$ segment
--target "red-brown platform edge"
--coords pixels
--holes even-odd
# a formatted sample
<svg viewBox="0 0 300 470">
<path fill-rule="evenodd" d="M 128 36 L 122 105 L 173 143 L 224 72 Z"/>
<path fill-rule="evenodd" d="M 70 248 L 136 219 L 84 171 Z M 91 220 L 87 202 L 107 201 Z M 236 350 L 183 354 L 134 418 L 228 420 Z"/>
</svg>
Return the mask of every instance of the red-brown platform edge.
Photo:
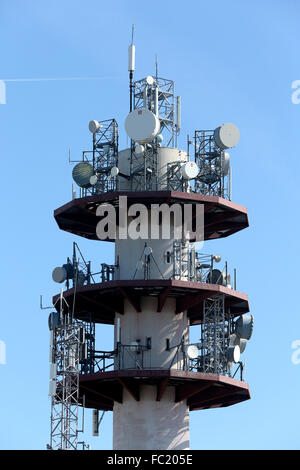
<svg viewBox="0 0 300 470">
<path fill-rule="evenodd" d="M 99 204 L 104 203 L 109 203 L 117 207 L 119 196 L 127 196 L 128 207 L 136 202 L 143 203 L 148 206 L 155 203 L 204 204 L 204 240 L 226 237 L 243 229 L 249 226 L 248 214 L 246 208 L 233 202 L 220 197 L 174 191 L 141 191 L 137 192 L 129 191 L 124 191 L 120 192 L 109 192 L 75 199 L 65 204 L 54 211 L 54 216 L 59 228 L 65 231 L 90 239 L 98 240 L 96 233 L 96 225 L 102 219 L 96 215 L 96 210 Z M 107 239 L 107 241 L 114 241 L 114 239 Z"/>
<path fill-rule="evenodd" d="M 76 292 L 73 287 L 62 294 L 73 312 L 75 317 L 82 320 L 92 319 L 97 323 L 114 324 L 115 313 L 124 314 L 124 300 L 126 299 L 138 313 L 142 311 L 141 301 L 141 297 L 148 295 L 150 290 L 157 300 L 157 312 L 163 314 L 163 308 L 167 298 L 175 298 L 176 302 L 175 314 L 186 311 L 190 320 L 190 325 L 195 325 L 201 323 L 203 314 L 203 302 L 207 298 L 225 295 L 225 308 L 230 309 L 231 315 L 238 316 L 250 311 L 248 295 L 220 285 L 175 280 L 171 279 L 164 280 L 159 278 L 158 280 L 118 280 L 92 284 L 76 288 Z M 53 297 L 53 303 L 58 311 L 59 309 L 59 293 Z"/>
<path fill-rule="evenodd" d="M 114 402 L 123 403 L 123 392 L 125 388 L 137 402 L 140 400 L 140 389 L 141 385 L 156 385 L 156 401 L 160 401 L 167 387 L 170 386 L 175 387 L 175 402 L 187 401 L 190 411 L 231 406 L 251 398 L 249 386 L 246 382 L 240 381 L 226 376 L 213 374 L 207 374 L 199 372 L 180 371 L 173 369 L 151 369 L 135 370 L 132 369 L 128 370 L 117 370 L 84 375 L 80 375 L 80 392 L 81 400 L 85 399 L 85 407 L 106 410 L 113 410 Z"/>
</svg>

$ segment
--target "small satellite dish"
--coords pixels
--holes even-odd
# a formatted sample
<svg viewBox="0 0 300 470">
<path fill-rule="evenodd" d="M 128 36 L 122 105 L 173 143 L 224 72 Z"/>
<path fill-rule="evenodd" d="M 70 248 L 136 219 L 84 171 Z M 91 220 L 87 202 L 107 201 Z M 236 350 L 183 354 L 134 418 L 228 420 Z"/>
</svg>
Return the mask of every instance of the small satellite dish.
<svg viewBox="0 0 300 470">
<path fill-rule="evenodd" d="M 245 314 L 240 316 L 236 322 L 236 326 L 235 330 L 237 334 L 238 334 L 240 338 L 248 340 L 251 338 L 253 331 L 254 323 L 254 319 L 252 315 L 248 314 Z"/>
<path fill-rule="evenodd" d="M 225 176 L 228 174 L 230 165 L 230 154 L 227 152 L 222 152 L 221 159 L 221 170 L 224 176 Z"/>
<path fill-rule="evenodd" d="M 146 82 L 148 85 L 152 85 L 154 82 L 154 78 L 151 76 L 147 76 L 146 78 Z"/>
<path fill-rule="evenodd" d="M 214 255 L 213 258 L 214 261 L 218 263 L 220 262 L 222 258 L 221 259 L 221 255 Z"/>
<path fill-rule="evenodd" d="M 90 183 L 92 186 L 96 185 L 96 184 L 98 180 L 98 176 L 96 175 L 92 175 L 90 178 Z"/>
<path fill-rule="evenodd" d="M 156 138 L 158 143 L 162 143 L 163 139 L 163 135 L 162 134 L 158 134 Z"/>
<path fill-rule="evenodd" d="M 125 121 L 125 128 L 126 132 L 131 139 L 137 142 L 142 143 L 147 143 L 152 141 L 158 135 L 160 128 L 160 122 L 157 116 L 148 109 L 143 107 L 144 108 L 138 108 L 133 111 L 129 113 Z"/>
<path fill-rule="evenodd" d="M 53 281 L 57 283 L 61 283 L 65 281 L 67 278 L 67 270 L 63 267 L 55 267 L 52 273 L 52 277 Z"/>
<path fill-rule="evenodd" d="M 112 167 L 110 171 L 111 177 L 115 177 L 118 176 L 119 172 L 119 168 L 115 166 L 113 167 Z"/>
<path fill-rule="evenodd" d="M 90 132 L 94 134 L 95 133 L 102 127 L 103 127 L 99 122 L 95 120 L 91 120 L 89 123 L 89 128 Z"/>
<path fill-rule="evenodd" d="M 231 362 L 238 363 L 240 359 L 240 349 L 239 345 L 234 345 L 236 346 L 229 346 L 226 353 L 228 362 Z"/>
<path fill-rule="evenodd" d="M 194 162 L 187 162 L 183 164 L 180 170 L 181 172 L 182 177 L 187 180 L 190 180 L 196 178 L 199 172 L 199 170 L 197 164 Z"/>
<path fill-rule="evenodd" d="M 213 269 L 207 276 L 206 281 L 206 283 L 215 284 L 226 286 L 227 282 L 226 281 L 226 273 L 217 269 Z"/>
<path fill-rule="evenodd" d="M 145 149 L 145 147 L 143 145 L 139 144 L 137 146 L 136 144 L 135 150 L 135 154 L 138 155 L 142 155 L 144 153 Z"/>
<path fill-rule="evenodd" d="M 92 165 L 90 163 L 86 162 L 81 162 L 74 166 L 72 173 L 72 176 L 77 185 L 83 188 L 88 188 L 91 186 L 90 179 L 94 174 L 94 170 Z"/>
<path fill-rule="evenodd" d="M 190 360 L 191 359 L 195 359 L 197 358 L 199 354 L 198 347 L 195 345 L 189 345 L 186 349 L 186 353 Z"/>
<path fill-rule="evenodd" d="M 146 246 L 148 247 L 145 247 L 144 253 L 146 256 L 150 256 L 152 253 L 152 248 L 150 246 Z"/>
<path fill-rule="evenodd" d="M 236 146 L 237 145 L 239 141 L 240 135 L 239 129 L 234 124 L 230 123 L 226 123 L 221 126 L 215 129 L 214 134 L 214 140 L 218 147 L 224 150 L 225 149 L 231 148 Z"/>
</svg>

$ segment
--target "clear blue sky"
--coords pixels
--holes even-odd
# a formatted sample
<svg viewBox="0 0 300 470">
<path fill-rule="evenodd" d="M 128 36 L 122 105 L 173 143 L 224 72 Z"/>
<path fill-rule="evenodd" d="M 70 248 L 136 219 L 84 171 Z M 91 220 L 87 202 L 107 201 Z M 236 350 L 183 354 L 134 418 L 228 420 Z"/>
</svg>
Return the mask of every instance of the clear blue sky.
<svg viewBox="0 0 300 470">
<path fill-rule="evenodd" d="M 238 269 L 238 289 L 249 294 L 251 311 L 255 316 L 255 332 L 246 349 L 246 378 L 251 387 L 252 400 L 229 408 L 191 413 L 191 449 L 258 449 L 299 448 L 300 366 L 291 362 L 291 342 L 300 338 L 299 285 L 299 151 L 300 105 L 292 104 L 292 82 L 300 78 L 299 55 L 300 31 L 299 27 L 300 5 L 298 0 L 205 1 L 141 1 L 51 0 L 0 0 L 1 79 L 98 77 L 102 80 L 62 81 L 6 81 L 6 104 L 0 104 L 1 210 L 1 293 L 0 340 L 5 341 L 7 349 L 7 365 L 0 365 L 0 449 L 43 449 L 49 440 L 48 357 L 49 334 L 47 324 L 48 312 L 39 310 L 39 295 L 43 293 L 45 305 L 58 290 L 50 277 L 53 267 L 62 263 L 71 252 L 73 239 L 78 242 L 84 254 L 98 266 L 100 262 L 113 262 L 113 250 L 103 242 L 89 242 L 60 231 L 53 218 L 53 210 L 71 198 L 71 167 L 68 163 L 68 148 L 74 158 L 91 145 L 88 120 L 117 118 L 121 131 L 121 146 L 126 144 L 123 122 L 128 111 L 127 50 L 130 39 L 131 23 L 135 22 L 136 64 L 136 79 L 154 72 L 155 52 L 159 58 L 160 75 L 175 80 L 176 92 L 182 96 L 182 127 L 192 134 L 195 129 L 214 128 L 223 122 L 234 122 L 240 128 L 241 138 L 238 147 L 231 152 L 233 173 L 233 200 L 248 207 L 251 227 L 225 240 L 206 243 L 205 252 L 219 253 Z M 88 415 L 85 440 L 94 448 L 109 449 L 112 445 L 112 413 L 106 413 L 99 438 L 91 438 L 91 421 Z M 98 337 L 102 349 L 110 348 L 112 341 L 112 327 L 99 327 Z M 182 145 L 187 140 L 183 132 Z"/>
</svg>

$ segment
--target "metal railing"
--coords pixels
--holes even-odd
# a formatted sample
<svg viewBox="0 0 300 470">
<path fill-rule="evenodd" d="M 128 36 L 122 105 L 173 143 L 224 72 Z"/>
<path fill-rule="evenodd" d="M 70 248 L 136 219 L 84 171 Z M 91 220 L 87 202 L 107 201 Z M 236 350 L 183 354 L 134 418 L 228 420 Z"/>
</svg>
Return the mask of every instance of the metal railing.
<svg viewBox="0 0 300 470">
<path fill-rule="evenodd" d="M 118 344 L 115 350 L 111 351 L 93 351 L 92 356 L 93 366 L 92 370 L 81 369 L 81 374 L 85 375 L 90 373 L 105 372 L 115 370 L 141 370 L 146 369 L 155 370 L 176 369 L 174 370 L 208 373 L 213 374 L 214 370 L 207 370 L 204 348 L 200 343 L 192 343 L 199 348 L 199 356 L 194 359 L 189 358 L 186 352 L 187 344 L 181 343 L 166 350 L 175 352 L 169 360 L 169 364 L 161 367 L 151 365 L 151 349 L 147 346 L 139 344 L 135 345 L 131 344 L 127 345 Z M 241 361 L 236 364 L 228 364 L 224 369 L 222 374 L 234 378 L 235 378 L 239 371 L 239 380 L 244 381 L 244 365 Z"/>
</svg>

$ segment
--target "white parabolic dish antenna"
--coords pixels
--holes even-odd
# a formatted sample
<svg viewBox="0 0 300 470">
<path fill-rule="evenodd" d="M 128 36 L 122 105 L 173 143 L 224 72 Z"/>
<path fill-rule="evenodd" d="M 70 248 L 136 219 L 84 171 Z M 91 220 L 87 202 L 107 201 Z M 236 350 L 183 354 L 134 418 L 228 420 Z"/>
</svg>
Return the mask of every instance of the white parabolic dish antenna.
<svg viewBox="0 0 300 470">
<path fill-rule="evenodd" d="M 199 170 L 197 164 L 194 162 L 186 162 L 181 168 L 181 174 L 184 179 L 190 180 L 196 178 L 199 172 Z"/>
<path fill-rule="evenodd" d="M 119 168 L 115 166 L 111 168 L 111 175 L 112 177 L 116 177 L 119 173 Z"/>
<path fill-rule="evenodd" d="M 126 132 L 130 138 L 134 141 L 141 143 L 147 143 L 152 141 L 158 134 L 160 130 L 160 121 L 156 115 L 146 108 L 139 108 L 129 113 L 125 121 L 125 128 Z"/>
<path fill-rule="evenodd" d="M 197 358 L 199 353 L 198 354 L 198 349 L 196 345 L 189 345 L 186 350 L 186 352 L 187 356 L 191 359 L 195 359 Z"/>
<path fill-rule="evenodd" d="M 95 120 L 91 120 L 89 123 L 89 128 L 90 132 L 94 134 L 95 133 L 96 133 L 98 129 L 102 127 L 102 126 L 99 122 Z"/>
<path fill-rule="evenodd" d="M 234 345 L 236 346 L 230 346 L 227 351 L 227 357 L 229 362 L 231 362 L 238 363 L 240 359 L 240 349 L 239 345 Z"/>
<path fill-rule="evenodd" d="M 234 147 L 238 144 L 240 137 L 240 133 L 238 127 L 231 123 L 226 123 L 221 126 L 215 129 L 214 134 L 214 139 L 217 145 L 222 149 L 226 149 Z"/>
</svg>

